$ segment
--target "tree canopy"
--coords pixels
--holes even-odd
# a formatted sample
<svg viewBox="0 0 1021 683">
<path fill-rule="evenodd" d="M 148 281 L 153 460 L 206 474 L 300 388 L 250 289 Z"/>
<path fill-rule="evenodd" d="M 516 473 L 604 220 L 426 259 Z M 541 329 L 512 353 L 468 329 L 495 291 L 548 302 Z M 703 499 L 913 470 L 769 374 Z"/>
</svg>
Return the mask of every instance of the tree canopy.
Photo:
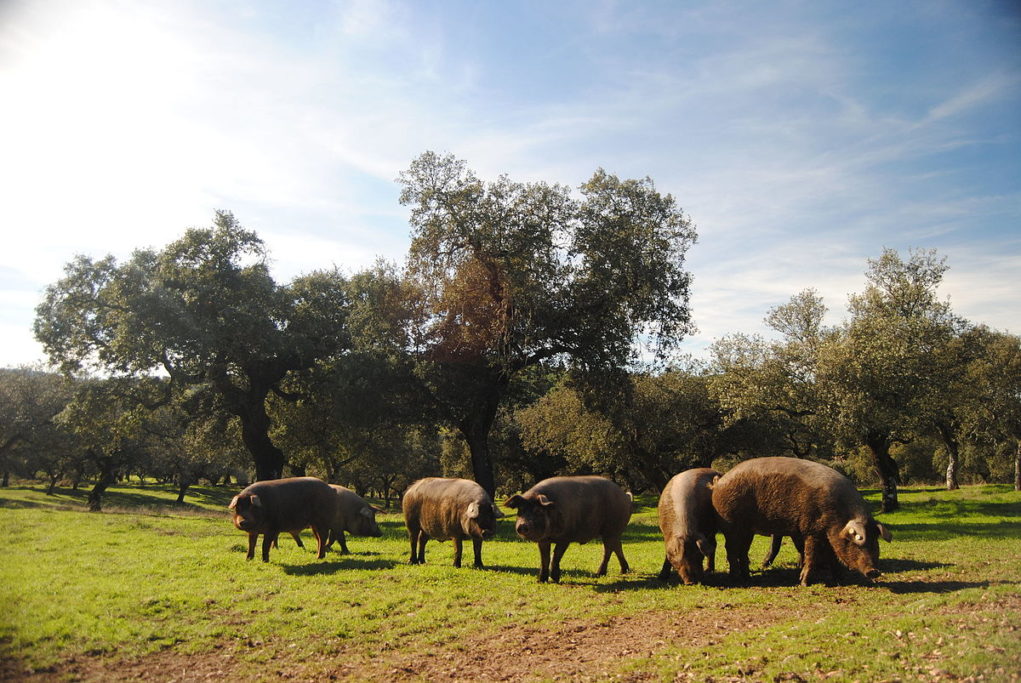
<svg viewBox="0 0 1021 683">
<path fill-rule="evenodd" d="M 316 272 L 280 286 L 270 276 L 262 241 L 254 233 L 243 229 L 230 212 L 216 212 L 212 229 L 193 229 L 160 251 L 138 250 L 122 265 L 110 256 L 96 261 L 81 255 L 67 265 L 64 278 L 47 288 L 43 303 L 38 307 L 35 331 L 53 362 L 68 374 L 91 370 L 119 377 L 163 372 L 169 376 L 168 390 L 215 391 L 226 409 L 240 419 L 242 438 L 253 458 L 259 480 L 280 477 L 286 460 L 268 436 L 270 422 L 265 406 L 268 393 L 278 390 L 287 373 L 306 369 L 325 356 L 340 353 L 345 345 L 346 281 L 336 272 Z"/>
</svg>

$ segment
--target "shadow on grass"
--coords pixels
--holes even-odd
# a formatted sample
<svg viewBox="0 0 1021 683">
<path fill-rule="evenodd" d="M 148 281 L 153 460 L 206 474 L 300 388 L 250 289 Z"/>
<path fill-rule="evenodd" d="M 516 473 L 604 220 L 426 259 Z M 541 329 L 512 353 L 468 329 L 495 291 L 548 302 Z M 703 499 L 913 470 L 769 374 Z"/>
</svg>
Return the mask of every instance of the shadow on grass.
<svg viewBox="0 0 1021 683">
<path fill-rule="evenodd" d="M 22 509 L 33 508 L 48 508 L 59 507 L 60 503 L 56 501 L 52 504 L 35 501 L 14 499 L 0 498 L 0 508 Z"/>
<path fill-rule="evenodd" d="M 958 537 L 976 537 L 990 539 L 1021 538 L 1021 523 L 1017 522 L 1001 521 L 997 523 L 959 523 L 949 522 L 896 524 L 890 526 L 901 540 L 947 540 Z M 1008 512 L 1001 506 L 989 505 L 998 509 L 996 514 L 1000 516 L 1017 515 L 1021 513 Z"/>
<path fill-rule="evenodd" d="M 885 574 L 890 574 L 914 571 L 921 571 L 948 567 L 953 565 L 946 563 L 931 561 L 922 561 L 910 559 L 882 559 L 880 562 L 880 567 Z"/>
<path fill-rule="evenodd" d="M 887 589 L 890 593 L 899 594 L 938 593 L 950 593 L 973 588 L 987 588 L 994 582 L 986 581 L 927 581 L 914 580 L 910 581 L 883 581 L 879 583 L 878 587 Z"/>
<path fill-rule="evenodd" d="M 348 555 L 339 560 L 328 560 L 320 561 L 310 564 L 294 565 L 284 564 L 280 565 L 285 574 L 293 576 L 313 576 L 328 575 L 351 570 L 379 570 L 392 569 L 397 566 L 398 562 L 391 560 L 362 558 L 352 555 Z"/>
</svg>

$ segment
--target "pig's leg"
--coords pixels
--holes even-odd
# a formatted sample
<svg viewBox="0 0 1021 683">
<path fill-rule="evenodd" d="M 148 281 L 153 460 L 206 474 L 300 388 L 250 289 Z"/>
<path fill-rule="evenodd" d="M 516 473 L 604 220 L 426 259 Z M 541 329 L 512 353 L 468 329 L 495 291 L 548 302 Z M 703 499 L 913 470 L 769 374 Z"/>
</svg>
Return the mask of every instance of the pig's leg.
<svg viewBox="0 0 1021 683">
<path fill-rule="evenodd" d="M 711 573 L 715 571 L 716 542 L 714 537 L 710 536 L 706 542 L 706 547 L 703 553 L 707 559 L 707 564 L 706 571 Z"/>
<path fill-rule="evenodd" d="M 743 582 L 750 580 L 748 553 L 753 537 L 753 533 L 732 529 L 725 537 L 725 542 L 731 578 L 736 581 Z"/>
<path fill-rule="evenodd" d="M 658 577 L 660 580 L 665 581 L 669 580 L 671 571 L 672 571 L 672 566 L 668 557 L 664 561 L 661 571 Z"/>
<path fill-rule="evenodd" d="M 460 568 L 462 559 L 463 545 L 462 539 L 456 537 L 453 539 L 455 552 L 454 557 L 454 561 L 453 566 L 456 568 Z"/>
<path fill-rule="evenodd" d="M 630 572 L 630 568 L 624 556 L 620 536 L 612 541 L 611 548 L 616 556 L 620 565 L 621 573 L 626 574 Z"/>
<path fill-rule="evenodd" d="M 474 538 L 472 539 L 474 555 L 474 567 L 480 569 L 484 568 L 482 557 L 482 544 L 483 542 L 481 538 Z"/>
<path fill-rule="evenodd" d="M 248 561 L 254 558 L 257 541 L 259 533 L 255 532 L 249 532 L 248 537 L 248 550 L 246 558 Z"/>
<path fill-rule="evenodd" d="M 811 534 L 804 539 L 804 559 L 800 576 L 800 585 L 805 586 L 810 585 L 811 580 L 811 576 L 815 570 L 817 565 L 825 565 L 825 560 L 820 545 L 828 542 L 824 539 L 820 540 Z"/>
<path fill-rule="evenodd" d="M 604 537 L 603 542 L 603 555 L 602 560 L 597 571 L 597 576 L 604 576 L 607 572 L 609 559 L 613 551 L 609 542 Z"/>
<path fill-rule="evenodd" d="M 569 544 L 567 541 L 560 541 L 555 544 L 551 564 L 550 577 L 554 583 L 559 583 L 560 579 L 560 562 Z"/>
<path fill-rule="evenodd" d="M 417 553 L 417 542 L 419 531 L 417 528 L 413 528 L 409 526 L 409 534 L 411 550 L 410 551 L 410 564 L 418 564 Z"/>
<path fill-rule="evenodd" d="M 266 533 L 263 538 L 262 551 L 262 562 L 269 562 L 269 557 L 270 549 L 277 539 L 277 533 Z"/>
<path fill-rule="evenodd" d="M 317 543 L 317 559 L 324 559 L 326 552 L 326 543 L 329 533 L 328 528 L 324 528 L 314 525 L 312 525 L 312 531 Z"/>
<path fill-rule="evenodd" d="M 805 547 L 803 538 L 798 534 L 793 534 L 791 538 L 796 549 L 799 555 L 799 567 L 804 566 L 805 556 Z"/>
<path fill-rule="evenodd" d="M 428 536 L 424 530 L 420 530 L 418 536 L 418 564 L 425 564 L 425 549 Z"/>
<path fill-rule="evenodd" d="M 549 577 L 550 563 L 550 541 L 539 541 L 538 545 L 540 553 L 540 565 L 539 582 L 547 582 Z"/>
<path fill-rule="evenodd" d="M 771 537 L 771 543 L 770 548 L 767 552 L 762 564 L 763 568 L 768 568 L 776 558 L 781 546 L 783 538 L 783 534 L 773 534 Z"/>
<path fill-rule="evenodd" d="M 336 531 L 335 537 L 340 546 L 340 554 L 349 554 L 350 552 L 346 544 L 346 538 L 344 530 L 341 529 Z"/>
</svg>

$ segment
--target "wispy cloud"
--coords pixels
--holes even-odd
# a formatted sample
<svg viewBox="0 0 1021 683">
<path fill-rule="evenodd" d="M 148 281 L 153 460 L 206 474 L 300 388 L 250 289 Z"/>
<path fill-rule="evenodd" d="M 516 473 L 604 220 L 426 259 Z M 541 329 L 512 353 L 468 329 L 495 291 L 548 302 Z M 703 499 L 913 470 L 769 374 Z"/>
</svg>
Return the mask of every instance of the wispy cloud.
<svg viewBox="0 0 1021 683">
<path fill-rule="evenodd" d="M 914 33 L 890 34 L 902 15 L 879 7 L 851 10 L 817 4 L 646 3 L 588 2 L 527 5 L 359 0 L 324 4 L 120 2 L 116 0 L 58 0 L 16 5 L 0 26 L 0 149 L 0 186 L 6 188 L 0 222 L 13 236 L 0 263 L 30 292 L 41 290 L 75 252 L 128 254 L 133 247 L 163 245 L 191 225 L 207 225 L 215 208 L 228 208 L 266 239 L 281 278 L 331 264 L 350 269 L 369 264 L 376 253 L 396 259 L 407 246 L 407 223 L 393 180 L 414 156 L 427 149 L 455 152 L 482 174 L 579 185 L 599 166 L 623 176 L 651 176 L 663 192 L 671 192 L 699 225 L 700 241 L 690 254 L 699 342 L 734 330 L 758 331 L 766 311 L 807 286 L 819 289 L 834 312 L 862 285 L 865 261 L 885 247 L 935 246 L 950 258 L 947 290 L 965 315 L 1016 331 L 1019 284 L 1004 254 L 1017 247 L 1005 228 L 1021 224 L 1018 183 L 1021 126 L 1002 112 L 1021 106 L 1021 60 L 976 42 L 1005 41 L 1004 29 L 978 10 L 954 5 L 920 13 L 912 19 L 956 50 L 952 66 Z M 10 295 L 8 319 L 32 320 L 28 297 Z M 901 52 L 876 50 L 891 43 Z"/>
</svg>

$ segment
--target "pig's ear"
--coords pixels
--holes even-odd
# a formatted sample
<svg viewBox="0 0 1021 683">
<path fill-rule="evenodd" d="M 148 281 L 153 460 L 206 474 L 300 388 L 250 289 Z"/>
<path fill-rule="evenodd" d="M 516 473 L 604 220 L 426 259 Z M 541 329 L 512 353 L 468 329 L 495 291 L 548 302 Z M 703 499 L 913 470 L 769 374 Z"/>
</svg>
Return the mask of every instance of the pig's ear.
<svg viewBox="0 0 1021 683">
<path fill-rule="evenodd" d="M 237 506 L 240 496 L 241 495 L 235 495 L 228 506 L 228 509 L 233 510 L 235 510 Z"/>
<path fill-rule="evenodd" d="M 890 531 L 883 524 L 876 522 L 876 526 L 881 538 L 887 542 L 892 542 L 892 535 Z"/>
<path fill-rule="evenodd" d="M 363 508 L 359 511 L 359 514 L 365 517 L 370 519 L 374 519 L 374 512 L 373 508 L 367 506 Z"/>
<path fill-rule="evenodd" d="M 374 505 L 369 505 L 368 507 L 375 513 L 382 513 L 386 511 L 384 509 Z"/>
<path fill-rule="evenodd" d="M 506 500 L 504 503 L 505 506 L 514 509 L 520 507 L 524 499 L 520 494 L 515 494 Z"/>
<path fill-rule="evenodd" d="M 538 503 L 544 507 L 550 507 L 554 505 L 554 501 L 549 499 L 543 494 L 538 494 L 537 499 Z"/>
<path fill-rule="evenodd" d="M 250 502 L 253 507 L 261 507 L 261 501 L 258 495 L 250 495 Z"/>
<path fill-rule="evenodd" d="M 858 520 L 852 519 L 845 526 L 841 533 L 858 546 L 864 546 L 866 538 L 864 525 Z"/>
<path fill-rule="evenodd" d="M 479 505 L 477 501 L 472 501 L 468 506 L 466 512 L 466 516 L 470 519 L 474 519 L 479 517 Z"/>
</svg>

